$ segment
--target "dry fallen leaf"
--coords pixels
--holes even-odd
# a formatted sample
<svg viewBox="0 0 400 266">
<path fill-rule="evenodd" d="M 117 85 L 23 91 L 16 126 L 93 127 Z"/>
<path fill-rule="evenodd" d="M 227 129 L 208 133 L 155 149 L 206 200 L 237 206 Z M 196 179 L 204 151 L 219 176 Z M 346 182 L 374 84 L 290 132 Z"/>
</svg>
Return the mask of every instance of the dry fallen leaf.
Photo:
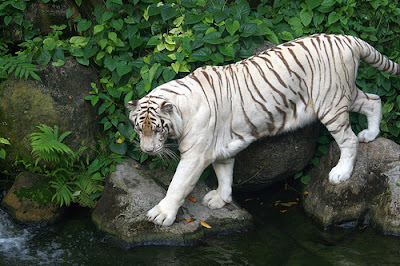
<svg viewBox="0 0 400 266">
<path fill-rule="evenodd" d="M 205 222 L 200 220 L 200 224 L 204 227 L 209 229 L 212 228 L 210 225 Z"/>
<path fill-rule="evenodd" d="M 194 197 L 188 196 L 187 197 L 191 202 L 196 203 L 196 199 Z"/>
<path fill-rule="evenodd" d="M 197 219 L 192 218 L 190 219 L 188 219 L 187 222 L 188 223 L 195 221 Z"/>
</svg>

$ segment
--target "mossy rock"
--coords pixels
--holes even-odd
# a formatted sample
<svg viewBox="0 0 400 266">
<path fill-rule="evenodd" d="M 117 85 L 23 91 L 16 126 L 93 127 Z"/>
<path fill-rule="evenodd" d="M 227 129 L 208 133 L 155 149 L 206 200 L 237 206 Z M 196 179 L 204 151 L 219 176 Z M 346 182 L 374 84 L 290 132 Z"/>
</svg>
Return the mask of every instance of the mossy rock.
<svg viewBox="0 0 400 266">
<path fill-rule="evenodd" d="M 76 152 L 82 144 L 95 147 L 97 135 L 101 134 L 100 119 L 96 108 L 92 107 L 90 103 L 84 100 L 91 90 L 91 82 L 98 83 L 98 75 L 93 69 L 81 65 L 73 59 L 66 59 L 65 65 L 58 67 L 49 65 L 41 69 L 38 73 L 42 81 L 8 79 L 0 84 L 0 137 L 7 138 L 11 144 L 4 147 L 7 153 L 6 163 L 1 165 L 0 170 L 10 170 L 11 166 L 17 158 L 28 162 L 31 161 L 31 149 L 29 135 L 40 130 L 36 127 L 44 124 L 52 128 L 57 124 L 60 133 L 68 131 L 73 132 L 63 142 Z"/>
<path fill-rule="evenodd" d="M 27 172 L 24 172 L 18 175 L 13 185 L 1 202 L 2 207 L 14 218 L 18 221 L 24 223 L 36 223 L 45 224 L 52 223 L 59 220 L 62 216 L 64 210 L 52 203 L 51 200 L 53 193 L 50 191 L 49 180 L 45 177 L 35 174 Z"/>
</svg>

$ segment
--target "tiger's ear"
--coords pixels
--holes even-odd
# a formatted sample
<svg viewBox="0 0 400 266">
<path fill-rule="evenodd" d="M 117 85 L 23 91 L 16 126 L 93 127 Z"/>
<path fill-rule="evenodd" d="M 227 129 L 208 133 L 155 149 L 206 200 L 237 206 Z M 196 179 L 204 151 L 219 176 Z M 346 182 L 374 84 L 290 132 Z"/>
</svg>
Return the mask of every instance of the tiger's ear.
<svg viewBox="0 0 400 266">
<path fill-rule="evenodd" d="M 129 101 L 128 104 L 127 102 L 125 106 L 132 111 L 134 111 L 136 108 L 138 104 L 138 100 L 131 100 L 133 101 Z"/>
<path fill-rule="evenodd" d="M 167 113 L 171 113 L 173 110 L 173 104 L 167 102 L 163 102 L 161 105 L 160 109 L 162 109 L 160 110 Z"/>
</svg>

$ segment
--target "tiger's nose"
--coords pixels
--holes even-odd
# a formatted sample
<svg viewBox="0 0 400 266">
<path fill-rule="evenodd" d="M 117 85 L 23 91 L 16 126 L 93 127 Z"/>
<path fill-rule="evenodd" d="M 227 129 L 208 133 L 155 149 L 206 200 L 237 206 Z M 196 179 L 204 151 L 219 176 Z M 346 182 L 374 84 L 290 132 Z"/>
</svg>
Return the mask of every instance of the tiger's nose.
<svg viewBox="0 0 400 266">
<path fill-rule="evenodd" d="M 153 147 L 144 147 L 140 148 L 145 152 L 148 153 L 152 153 L 154 149 Z"/>
</svg>

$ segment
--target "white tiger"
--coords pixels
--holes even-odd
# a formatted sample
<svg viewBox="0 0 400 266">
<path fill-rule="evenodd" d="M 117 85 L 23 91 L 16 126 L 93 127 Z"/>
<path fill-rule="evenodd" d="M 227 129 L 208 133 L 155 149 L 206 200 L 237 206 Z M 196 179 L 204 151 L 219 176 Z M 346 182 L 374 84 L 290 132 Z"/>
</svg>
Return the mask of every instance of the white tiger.
<svg viewBox="0 0 400 266">
<path fill-rule="evenodd" d="M 182 79 L 171 81 L 156 88 L 141 100 L 128 102 L 127 107 L 131 110 L 130 117 L 140 137 L 140 148 L 147 153 L 154 154 L 162 152 L 166 138 L 173 138 L 178 140 L 181 159 L 164 199 L 148 212 L 148 219 L 158 225 L 170 226 L 175 220 L 176 215 L 185 198 L 192 190 L 204 169 L 212 162 L 218 181 L 218 188 L 205 195 L 203 203 L 212 209 L 219 208 L 232 201 L 232 187 L 234 156 L 258 138 L 274 135 L 303 126 L 318 118 L 328 129 L 339 146 L 341 153 L 339 163 L 329 172 L 329 182 L 336 184 L 346 181 L 351 176 L 356 156 L 358 141 L 369 142 L 377 138 L 382 114 L 380 98 L 376 95 L 365 93 L 356 87 L 355 81 L 360 57 L 379 70 L 392 74 L 400 74 L 399 65 L 386 58 L 363 40 L 351 36 L 319 34 L 288 42 L 236 63 L 224 66 L 206 66 L 198 69 Z M 350 128 L 349 111 L 365 114 L 368 119 L 368 128 L 360 132 L 357 137 Z"/>
</svg>

